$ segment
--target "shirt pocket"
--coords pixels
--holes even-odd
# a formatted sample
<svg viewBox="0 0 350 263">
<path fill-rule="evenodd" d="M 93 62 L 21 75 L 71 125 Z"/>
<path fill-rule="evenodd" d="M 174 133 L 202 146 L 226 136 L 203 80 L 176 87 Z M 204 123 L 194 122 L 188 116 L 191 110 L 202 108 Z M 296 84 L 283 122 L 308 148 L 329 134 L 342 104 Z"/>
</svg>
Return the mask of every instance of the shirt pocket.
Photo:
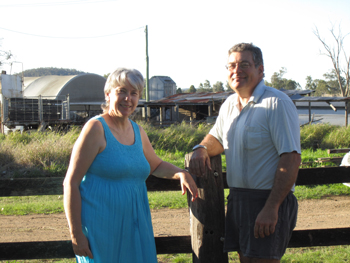
<svg viewBox="0 0 350 263">
<path fill-rule="evenodd" d="M 245 126 L 244 143 L 246 149 L 254 150 L 255 149 L 262 147 L 263 143 L 263 131 L 261 128 L 257 127 Z"/>
</svg>

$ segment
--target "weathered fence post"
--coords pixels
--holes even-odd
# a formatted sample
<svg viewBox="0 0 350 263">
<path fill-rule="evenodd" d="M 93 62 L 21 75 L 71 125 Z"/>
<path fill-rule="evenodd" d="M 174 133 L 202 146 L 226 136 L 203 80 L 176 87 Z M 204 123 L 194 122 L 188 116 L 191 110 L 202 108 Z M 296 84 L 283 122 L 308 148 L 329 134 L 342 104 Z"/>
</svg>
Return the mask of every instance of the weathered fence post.
<svg viewBox="0 0 350 263">
<path fill-rule="evenodd" d="M 228 263 L 228 254 L 223 252 L 223 240 L 225 228 L 225 216 L 224 193 L 224 186 L 222 172 L 221 155 L 216 156 L 211 158 L 211 163 L 212 171 L 207 170 L 206 174 L 202 177 L 197 177 L 193 175 L 198 188 L 198 199 L 194 202 L 190 201 L 191 196 L 188 193 L 188 202 L 190 210 L 190 226 L 193 262 L 196 263 Z M 189 167 L 189 161 L 193 153 L 188 153 L 185 158 L 185 167 Z"/>
</svg>

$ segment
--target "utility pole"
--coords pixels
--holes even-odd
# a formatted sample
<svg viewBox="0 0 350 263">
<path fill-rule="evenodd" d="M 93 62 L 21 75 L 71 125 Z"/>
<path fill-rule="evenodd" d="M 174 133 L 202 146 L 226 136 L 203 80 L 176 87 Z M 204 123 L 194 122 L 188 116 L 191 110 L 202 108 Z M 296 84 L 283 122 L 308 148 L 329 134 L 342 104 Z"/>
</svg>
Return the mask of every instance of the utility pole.
<svg viewBox="0 0 350 263">
<path fill-rule="evenodd" d="M 145 29 L 146 45 L 146 93 L 145 91 L 146 98 L 146 102 L 149 102 L 149 64 L 148 47 L 148 26 L 146 25 Z"/>
</svg>

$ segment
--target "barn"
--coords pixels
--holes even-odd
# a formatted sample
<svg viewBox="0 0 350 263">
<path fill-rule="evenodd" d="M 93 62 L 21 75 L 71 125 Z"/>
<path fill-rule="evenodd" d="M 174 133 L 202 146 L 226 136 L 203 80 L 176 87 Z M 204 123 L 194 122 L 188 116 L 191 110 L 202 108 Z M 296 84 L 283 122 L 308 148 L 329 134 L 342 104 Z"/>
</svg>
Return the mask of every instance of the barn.
<svg viewBox="0 0 350 263">
<path fill-rule="evenodd" d="M 68 98 L 70 110 L 70 119 L 74 121 L 84 120 L 101 112 L 101 104 L 105 101 L 104 96 L 104 87 L 106 80 L 104 77 L 96 74 L 87 73 L 85 74 L 66 76 L 58 76 L 54 75 L 38 77 L 24 77 L 23 88 L 23 97 L 27 98 L 40 96 L 53 99 L 61 99 Z"/>
</svg>

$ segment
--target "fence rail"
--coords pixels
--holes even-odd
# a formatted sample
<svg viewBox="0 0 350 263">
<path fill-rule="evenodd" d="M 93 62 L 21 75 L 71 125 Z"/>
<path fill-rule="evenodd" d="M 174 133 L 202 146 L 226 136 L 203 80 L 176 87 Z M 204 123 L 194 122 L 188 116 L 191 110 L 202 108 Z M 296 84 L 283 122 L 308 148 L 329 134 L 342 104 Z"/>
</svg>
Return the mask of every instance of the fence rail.
<svg viewBox="0 0 350 263">
<path fill-rule="evenodd" d="M 29 242 L 5 243 L 0 243 L 0 260 L 40 259 L 59 258 L 70 258 L 74 257 L 71 241 L 69 240 L 61 241 Z M 10 179 L 0 179 L 0 196 L 17 196 L 40 195 L 59 195 L 63 194 L 62 177 L 54 177 L 50 178 L 32 178 Z M 290 247 L 331 246 L 336 245 L 350 245 L 350 228 L 336 228 L 330 229 L 294 230 L 289 246 Z M 306 185 L 329 184 L 350 182 L 350 167 L 328 167 L 326 168 L 310 168 L 300 169 L 296 185 Z M 156 246 L 158 254 L 193 253 L 193 247 L 191 243 L 191 236 L 174 236 L 170 237 L 155 237 Z M 180 190 L 180 186 L 179 181 L 162 179 L 150 175 L 146 182 L 148 191 L 165 191 Z M 223 177 L 224 187 L 227 188 L 226 178 L 225 173 L 222 173 Z M 206 261 L 197 261 L 200 262 L 208 262 Z"/>
<path fill-rule="evenodd" d="M 45 177 L 43 178 L 32 178 L 0 179 L 0 197 L 42 195 L 63 195 L 63 177 Z M 350 182 L 350 167 L 344 166 L 340 167 L 310 168 L 304 168 L 299 170 L 298 177 L 295 185 L 316 185 L 340 183 L 345 183 Z M 181 189 L 180 184 L 178 180 L 161 179 L 151 175 L 146 181 L 147 189 L 149 191 L 176 191 Z M 224 183 L 224 188 L 228 188 L 226 177 L 226 172 L 222 172 Z"/>
</svg>

